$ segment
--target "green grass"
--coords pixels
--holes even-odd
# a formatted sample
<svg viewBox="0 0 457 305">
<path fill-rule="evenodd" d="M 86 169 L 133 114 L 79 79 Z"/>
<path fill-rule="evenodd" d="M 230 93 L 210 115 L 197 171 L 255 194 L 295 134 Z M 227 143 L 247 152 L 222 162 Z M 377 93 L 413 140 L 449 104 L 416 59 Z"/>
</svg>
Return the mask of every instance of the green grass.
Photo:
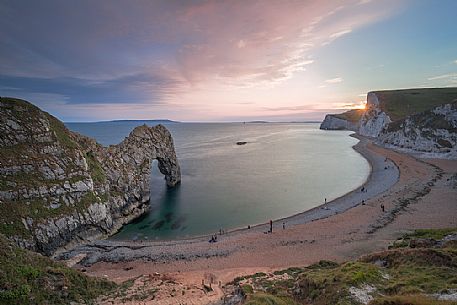
<svg viewBox="0 0 457 305">
<path fill-rule="evenodd" d="M 334 114 L 333 116 L 338 118 L 346 120 L 350 122 L 356 123 L 359 121 L 365 110 L 363 109 L 353 109 L 340 114 Z"/>
<path fill-rule="evenodd" d="M 253 293 L 253 289 L 251 285 L 245 284 L 246 285 L 242 285 L 241 288 L 244 294 L 249 295 L 247 294 L 251 294 Z"/>
<path fill-rule="evenodd" d="M 423 239 L 427 239 L 440 240 L 448 235 L 453 234 L 457 234 L 457 228 L 446 228 L 442 229 L 419 229 L 415 230 L 411 233 L 407 233 L 397 240 L 391 245 L 389 247 L 390 249 L 397 248 L 402 248 L 409 247 L 411 240 Z"/>
<path fill-rule="evenodd" d="M 376 94 L 381 103 L 381 109 L 386 112 L 393 121 L 401 119 L 413 114 L 429 110 L 440 105 L 447 103 L 451 103 L 457 99 L 457 88 L 425 88 L 423 89 L 389 90 L 381 91 L 375 91 Z"/>
<path fill-rule="evenodd" d="M 92 152 L 87 152 L 86 155 L 86 159 L 93 181 L 98 184 L 102 184 L 106 182 L 106 175 L 101 165 L 96 159 Z"/>
<path fill-rule="evenodd" d="M 249 296 L 244 304 L 245 305 L 296 305 L 297 303 L 293 301 L 294 300 L 288 297 L 279 297 L 268 294 L 262 293 L 256 293 L 254 294 Z"/>
<path fill-rule="evenodd" d="M 442 239 L 448 235 L 455 233 L 457 233 L 457 228 L 445 228 L 443 229 L 418 229 L 411 233 L 406 234 L 403 238 L 413 239 L 414 238 L 429 238 L 437 240 L 441 240 Z"/>
<path fill-rule="evenodd" d="M 69 268 L 40 255 L 26 250 L 20 249 L 0 234 L 0 304 L 10 305 L 19 304 L 23 305 L 32 304 L 69 304 L 74 301 L 80 304 L 93 304 L 95 299 L 100 295 L 110 293 L 116 288 L 115 284 L 103 279 L 93 278 L 89 277 L 78 271 Z"/>
<path fill-rule="evenodd" d="M 62 146 L 67 148 L 72 149 L 78 148 L 78 145 L 72 139 L 68 130 L 63 123 L 51 115 L 46 113 L 48 117 L 50 123 L 51 129 L 54 133 L 58 141 Z"/>
<path fill-rule="evenodd" d="M 48 113 L 41 110 L 37 107 L 30 103 L 24 100 L 13 98 L 6 97 L 2 97 L 1 102 L 5 105 L 4 107 L 8 109 L 12 112 L 13 117 L 20 122 L 27 122 L 28 124 L 38 122 L 39 118 L 45 116 L 49 121 L 51 130 L 53 131 L 57 139 L 62 146 L 68 148 L 77 148 L 78 146 L 71 138 L 70 134 L 68 130 L 63 123 L 53 116 Z"/>
<path fill-rule="evenodd" d="M 291 268 L 274 272 L 275 279 L 268 275 L 256 275 L 243 277 L 253 283 L 248 288 L 246 283 L 242 288 L 248 296 L 248 301 L 253 300 L 253 304 L 277 304 L 287 298 L 301 304 L 319 305 L 334 304 L 343 305 L 356 304 L 350 292 L 351 287 L 362 289 L 367 286 L 374 287 L 375 291 L 371 293 L 375 300 L 371 305 L 407 305 L 423 305 L 427 304 L 448 305 L 453 303 L 433 301 L 421 301 L 424 295 L 446 293 L 457 290 L 457 247 L 451 243 L 447 243 L 442 247 L 435 247 L 409 248 L 409 241 L 404 248 L 397 248 L 364 256 L 357 260 L 339 264 L 327 261 L 322 261 L 304 268 Z M 449 234 L 457 232 L 455 228 L 417 230 L 404 236 L 404 238 L 413 239 L 431 238 L 440 240 Z M 263 293 L 261 299 L 253 299 L 258 293 Z M 271 298 L 278 297 L 279 301 Z"/>
<path fill-rule="evenodd" d="M 423 295 L 406 295 L 402 296 L 396 296 L 382 297 L 377 299 L 370 302 L 369 305 L 457 305 L 457 302 L 453 301 L 441 301 L 435 300 Z"/>
</svg>

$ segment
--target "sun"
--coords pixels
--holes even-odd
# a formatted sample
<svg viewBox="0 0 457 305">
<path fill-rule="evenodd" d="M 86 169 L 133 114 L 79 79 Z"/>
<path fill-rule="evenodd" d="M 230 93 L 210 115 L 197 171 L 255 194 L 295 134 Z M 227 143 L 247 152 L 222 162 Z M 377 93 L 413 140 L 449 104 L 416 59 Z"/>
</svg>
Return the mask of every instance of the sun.
<svg viewBox="0 0 457 305">
<path fill-rule="evenodd" d="M 354 109 L 356 109 L 365 110 L 366 108 L 366 101 L 361 101 L 359 104 L 354 107 Z"/>
</svg>

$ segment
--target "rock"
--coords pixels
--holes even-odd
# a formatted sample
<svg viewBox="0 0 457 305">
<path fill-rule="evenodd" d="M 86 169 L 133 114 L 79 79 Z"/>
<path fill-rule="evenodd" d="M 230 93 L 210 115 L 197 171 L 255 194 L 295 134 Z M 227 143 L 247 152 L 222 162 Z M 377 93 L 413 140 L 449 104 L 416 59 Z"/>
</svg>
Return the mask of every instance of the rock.
<svg viewBox="0 0 457 305">
<path fill-rule="evenodd" d="M 377 96 L 375 92 L 368 92 L 367 99 L 366 110 L 365 112 L 360 120 L 360 126 L 358 132 L 361 135 L 371 137 L 377 137 L 386 126 L 392 121 L 388 115 L 380 109 L 380 103 Z"/>
<path fill-rule="evenodd" d="M 431 89 L 420 89 L 392 90 L 371 92 L 367 93 L 367 102 L 366 109 L 361 115 L 358 122 L 356 110 L 349 111 L 341 114 L 330 114 L 326 116 L 320 128 L 330 130 L 355 130 L 359 135 L 375 138 L 375 142 L 379 145 L 410 153 L 418 154 L 422 157 L 457 159 L 457 90 L 450 88 L 433 88 Z"/>
<path fill-rule="evenodd" d="M 50 256 L 62 247 L 113 234 L 123 225 L 146 212 L 149 206 L 151 160 L 157 159 L 159 168 L 165 177 L 166 184 L 171 188 L 179 183 L 181 178 L 180 170 L 171 135 L 163 125 L 149 127 L 145 125 L 137 127 L 119 144 L 105 148 L 92 139 L 70 131 L 60 121 L 26 101 L 7 98 L 0 98 L 0 174 L 0 233 L 10 233 L 11 230 L 2 232 L 1 228 L 15 226 L 18 232 L 22 232 L 26 228 L 27 234 L 9 235 L 17 244 Z M 4 215 L 14 215 L 9 219 Z"/>
<path fill-rule="evenodd" d="M 412 115 L 402 120 L 397 121 L 390 124 L 379 134 L 378 143 L 389 147 L 393 147 L 408 152 L 421 153 L 425 156 L 436 157 L 444 157 L 453 159 L 457 158 L 457 101 L 456 103 L 441 105 L 431 110 Z"/>
<path fill-rule="evenodd" d="M 358 128 L 358 124 L 349 121 L 341 118 L 336 117 L 334 114 L 327 114 L 325 117 L 324 121 L 320 124 L 320 129 L 327 130 L 349 130 L 356 131 Z"/>
<path fill-rule="evenodd" d="M 363 109 L 353 109 L 340 114 L 328 114 L 320 125 L 320 129 L 327 130 L 345 130 L 358 131 L 359 127 L 360 118 L 363 113 Z"/>
</svg>

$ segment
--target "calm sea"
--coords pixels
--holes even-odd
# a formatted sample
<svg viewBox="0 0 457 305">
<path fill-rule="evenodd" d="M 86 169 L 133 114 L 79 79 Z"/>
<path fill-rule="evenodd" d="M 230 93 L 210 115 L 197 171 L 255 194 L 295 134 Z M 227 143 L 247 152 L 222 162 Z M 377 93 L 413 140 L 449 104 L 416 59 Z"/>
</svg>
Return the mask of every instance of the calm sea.
<svg viewBox="0 0 457 305">
<path fill-rule="evenodd" d="M 348 136 L 352 132 L 342 131 L 319 131 L 319 124 L 309 123 L 294 123 L 290 124 L 276 123 L 169 123 L 165 125 L 172 133 L 182 172 L 182 183 L 177 188 L 167 189 L 163 178 L 154 162 L 151 180 L 151 208 L 148 214 L 123 228 L 113 239 L 174 239 L 214 233 L 220 229 L 227 230 L 265 222 L 295 214 L 310 209 L 323 203 L 325 197 L 329 201 L 359 187 L 368 177 L 370 168 L 368 162 L 351 148 L 358 140 Z M 117 144 L 136 126 L 143 122 L 126 121 L 128 122 L 73 123 L 66 124 L 70 129 L 94 138 L 104 145 Z M 247 141 L 246 145 L 235 145 L 239 141 Z"/>
</svg>

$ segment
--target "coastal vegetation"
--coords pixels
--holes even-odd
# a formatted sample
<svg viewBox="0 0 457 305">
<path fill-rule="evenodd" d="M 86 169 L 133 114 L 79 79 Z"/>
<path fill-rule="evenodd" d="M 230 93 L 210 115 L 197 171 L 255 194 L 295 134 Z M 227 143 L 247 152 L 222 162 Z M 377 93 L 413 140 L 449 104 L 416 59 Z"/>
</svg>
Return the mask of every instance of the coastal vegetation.
<svg viewBox="0 0 457 305">
<path fill-rule="evenodd" d="M 355 123 L 359 121 L 363 114 L 365 110 L 366 109 L 352 109 L 340 114 L 335 114 L 332 116 Z"/>
<path fill-rule="evenodd" d="M 417 89 L 389 90 L 373 91 L 380 102 L 380 109 L 388 115 L 393 122 L 389 126 L 389 128 L 395 128 L 396 125 L 400 125 L 403 119 L 407 118 L 408 116 L 424 112 L 428 115 L 431 115 L 430 110 L 438 106 L 448 103 L 452 104 L 457 101 L 457 88 L 419 88 Z M 332 116 L 353 123 L 358 123 L 365 112 L 365 109 L 352 109 L 339 114 L 332 114 Z M 447 128 L 449 124 L 445 123 L 447 126 L 435 126 L 435 128 L 442 127 Z"/>
<path fill-rule="evenodd" d="M 69 304 L 73 303 L 84 304 L 94 304 L 95 300 L 101 295 L 108 294 L 116 289 L 117 285 L 107 280 L 87 276 L 79 271 L 67 267 L 37 253 L 26 250 L 20 248 L 0 234 L 0 304 L 10 305 L 19 304 L 23 305 L 30 304 Z"/>
<path fill-rule="evenodd" d="M 373 91 L 381 102 L 380 105 L 382 111 L 386 112 L 393 121 L 405 118 L 410 115 L 426 111 L 446 103 L 454 103 L 457 99 L 457 88 L 422 88 L 418 89 L 390 90 L 377 91 Z"/>
<path fill-rule="evenodd" d="M 148 200 L 150 161 L 160 155 L 159 163 L 163 162 L 162 169 L 167 171 L 167 185 L 172 186 L 180 181 L 180 173 L 170 133 L 166 128 L 160 125 L 154 127 L 140 126 L 134 129 L 129 137 L 123 143 L 105 148 L 92 139 L 68 130 L 60 120 L 26 101 L 14 98 L 0 97 L 0 173 L 0 233 L 24 248 L 31 249 L 49 255 L 73 240 L 79 242 L 90 235 L 95 236 L 108 235 L 116 230 L 118 223 L 124 223 L 128 217 L 133 218 L 146 211 L 143 206 Z M 129 184 L 129 192 L 120 192 Z"/>
<path fill-rule="evenodd" d="M 384 305 L 417 305 L 428 304 L 445 305 L 456 304 L 457 278 L 457 227 L 447 229 L 437 229 L 417 230 L 402 237 L 388 250 L 363 256 L 356 260 L 340 264 L 329 261 L 321 261 L 313 265 L 302 268 L 291 268 L 268 274 L 259 274 L 235 279 L 234 284 L 241 287 L 246 296 L 246 304 L 270 305 L 295 304 L 311 304 L 315 305 L 334 304 L 344 305 L 355 304 Z"/>
</svg>

